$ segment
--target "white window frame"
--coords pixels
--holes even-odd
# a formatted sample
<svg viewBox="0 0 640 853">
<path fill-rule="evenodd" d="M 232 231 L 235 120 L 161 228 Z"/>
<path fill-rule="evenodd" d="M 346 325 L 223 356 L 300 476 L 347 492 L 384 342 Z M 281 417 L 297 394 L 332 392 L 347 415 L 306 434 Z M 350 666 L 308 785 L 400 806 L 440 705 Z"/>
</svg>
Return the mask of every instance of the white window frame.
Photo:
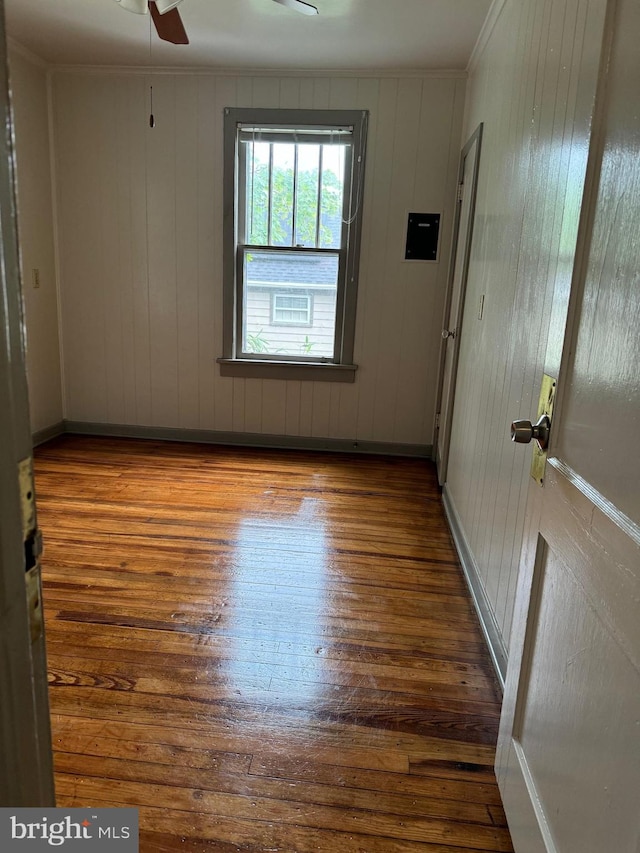
<svg viewBox="0 0 640 853">
<path fill-rule="evenodd" d="M 312 298 L 310 294 L 299 294 L 281 291 L 272 293 L 271 308 L 271 325 L 278 326 L 312 326 Z M 278 299 L 294 299 L 305 300 L 305 308 L 294 308 L 282 306 L 278 306 Z M 290 311 L 305 312 L 305 319 L 297 320 L 284 319 L 283 317 L 278 317 L 277 311 Z"/>
<path fill-rule="evenodd" d="M 224 255 L 223 354 L 219 360 L 221 375 L 285 379 L 306 379 L 353 382 L 357 368 L 353 361 L 359 257 L 362 221 L 365 151 L 368 116 L 367 111 L 333 110 L 291 110 L 248 108 L 229 108 L 225 110 L 224 169 Z M 343 141 L 348 138 L 343 201 L 341 244 L 339 248 L 258 246 L 245 243 L 243 208 L 244 202 L 244 170 L 241 155 L 241 137 L 247 128 L 259 128 L 264 137 L 270 138 L 270 128 L 280 140 L 287 138 L 280 131 L 303 134 L 305 139 L 326 142 L 328 133 L 340 133 Z M 334 350 L 333 359 L 311 356 L 288 356 L 242 352 L 243 282 L 245 253 L 259 250 L 316 253 L 328 252 L 339 257 Z"/>
</svg>

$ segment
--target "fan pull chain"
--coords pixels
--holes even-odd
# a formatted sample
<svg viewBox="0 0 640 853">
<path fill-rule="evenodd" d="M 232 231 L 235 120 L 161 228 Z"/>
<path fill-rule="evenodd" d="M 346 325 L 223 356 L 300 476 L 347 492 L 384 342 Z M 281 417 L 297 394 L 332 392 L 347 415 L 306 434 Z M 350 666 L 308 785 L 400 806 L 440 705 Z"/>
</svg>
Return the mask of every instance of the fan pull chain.
<svg viewBox="0 0 640 853">
<path fill-rule="evenodd" d="M 155 118 L 153 112 L 153 88 L 154 87 L 150 86 L 150 109 L 149 124 L 150 128 L 155 128 Z"/>
<path fill-rule="evenodd" d="M 150 107 L 149 126 L 152 130 L 155 126 L 155 119 L 153 111 L 153 86 L 150 86 Z M 149 16 L 149 66 L 153 65 L 152 64 L 152 25 L 151 16 Z"/>
</svg>

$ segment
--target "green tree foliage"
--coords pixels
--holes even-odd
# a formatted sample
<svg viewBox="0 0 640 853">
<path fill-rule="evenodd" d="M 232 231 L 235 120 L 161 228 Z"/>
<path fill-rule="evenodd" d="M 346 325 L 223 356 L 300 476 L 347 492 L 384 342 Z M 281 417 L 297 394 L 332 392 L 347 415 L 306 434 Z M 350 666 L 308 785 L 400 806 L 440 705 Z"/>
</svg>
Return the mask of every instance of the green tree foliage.
<svg viewBox="0 0 640 853">
<path fill-rule="evenodd" d="M 271 246 L 288 246 L 300 244 L 309 247 L 315 247 L 318 197 L 318 169 L 298 170 L 295 201 L 294 195 L 294 168 L 284 168 L 274 164 L 272 172 L 272 201 Z M 248 178 L 247 210 L 249 242 L 255 245 L 268 245 L 269 165 L 265 163 L 252 163 L 249 149 L 247 166 Z M 322 180 L 320 246 L 330 247 L 335 242 L 328 221 L 342 213 L 342 187 L 339 177 L 331 170 L 323 169 Z M 292 234 L 294 202 L 295 206 L 295 235 Z"/>
</svg>

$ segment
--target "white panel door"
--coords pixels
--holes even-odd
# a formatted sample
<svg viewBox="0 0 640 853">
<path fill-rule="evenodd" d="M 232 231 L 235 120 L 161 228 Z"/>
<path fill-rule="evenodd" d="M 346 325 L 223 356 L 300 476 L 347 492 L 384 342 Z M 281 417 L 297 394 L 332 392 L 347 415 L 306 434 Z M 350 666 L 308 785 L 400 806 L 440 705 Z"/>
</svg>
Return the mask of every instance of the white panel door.
<svg viewBox="0 0 640 853">
<path fill-rule="evenodd" d="M 473 228 L 477 179 L 483 126 L 481 123 L 462 150 L 459 178 L 459 193 L 458 216 L 452 253 L 453 262 L 449 305 L 445 315 L 447 324 L 442 331 L 444 349 L 442 375 L 442 383 L 436 439 L 436 463 L 439 482 L 442 486 L 445 481 L 451 434 L 456 378 L 466 285 Z"/>
<path fill-rule="evenodd" d="M 531 480 L 528 507 L 528 525 L 523 549 L 497 761 L 497 772 L 516 853 L 637 853 L 640 846 L 640 456 L 637 444 L 640 425 L 640 268 L 638 262 L 640 223 L 640 113 L 634 106 L 640 86 L 640 64 L 637 42 L 640 31 L 640 6 L 636 0 L 609 2 L 601 76 L 579 242 L 547 465 L 542 489 Z"/>
</svg>

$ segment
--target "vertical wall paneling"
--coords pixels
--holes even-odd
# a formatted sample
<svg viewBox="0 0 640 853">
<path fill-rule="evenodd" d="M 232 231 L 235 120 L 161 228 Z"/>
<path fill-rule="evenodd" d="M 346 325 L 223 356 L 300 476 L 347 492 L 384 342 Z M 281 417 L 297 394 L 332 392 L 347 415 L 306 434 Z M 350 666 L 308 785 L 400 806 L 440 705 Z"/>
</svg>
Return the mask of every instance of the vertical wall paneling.
<svg viewBox="0 0 640 853">
<path fill-rule="evenodd" d="M 263 395 L 263 384 L 264 380 L 252 378 L 244 380 L 244 390 L 245 394 L 244 405 L 244 417 L 245 431 L 251 433 L 262 433 Z"/>
<path fill-rule="evenodd" d="M 508 650 L 529 475 L 530 454 L 509 442 L 509 423 L 516 417 L 535 417 L 549 327 L 554 310 L 553 293 L 559 278 L 569 287 L 574 256 L 602 32 L 604 5 L 583 0 L 507 0 L 485 47 L 477 58 L 469 78 L 465 120 L 465 139 L 482 120 L 485 130 L 479 176 L 475 223 L 464 312 L 451 444 L 454 460 L 445 489 L 446 498 L 455 511 L 501 639 Z M 485 296 L 482 320 L 478 316 L 481 296 Z"/>
<path fill-rule="evenodd" d="M 299 418 L 300 430 L 299 434 L 304 437 L 312 436 L 313 393 L 314 385 L 310 382 L 302 382 L 300 389 L 300 403 Z"/>
<path fill-rule="evenodd" d="M 292 381 L 286 383 L 285 390 L 285 422 L 284 435 L 300 435 L 301 382 Z"/>
<path fill-rule="evenodd" d="M 103 129 L 107 131 L 112 117 L 107 115 L 108 99 L 105 94 L 114 81 L 75 76 L 68 79 L 67 97 L 55 99 L 57 170 L 59 258 L 67 411 L 69 417 L 80 411 L 86 421 L 108 421 L 104 335 L 104 308 L 100 203 L 103 190 Z"/>
<path fill-rule="evenodd" d="M 353 75 L 149 74 L 78 69 L 53 72 L 60 244 L 64 363 L 68 371 L 69 420 L 431 445 L 439 334 L 450 234 L 450 201 L 453 197 L 463 108 L 464 79 L 450 75 L 362 76 Z M 222 378 L 216 363 L 222 335 L 222 131 L 225 107 L 249 106 L 364 109 L 370 112 L 355 349 L 358 368 L 354 384 Z M 406 213 L 415 204 L 443 213 L 443 239 L 439 264 L 406 264 L 401 260 Z M 156 128 L 148 128 L 149 86 L 153 85 Z"/>
<path fill-rule="evenodd" d="M 396 101 L 398 93 L 398 79 L 382 79 L 380 83 L 379 94 L 374 118 L 370 118 L 370 133 L 375 120 L 375 157 L 368 156 L 367 167 L 365 210 L 369 217 L 363 236 L 369 248 L 364 260 L 366 267 L 366 302 L 359 298 L 359 311 L 363 312 L 365 328 L 359 372 L 361 409 L 359 407 L 358 437 L 369 440 L 375 433 L 376 389 L 382 387 L 379 377 L 380 362 L 387 354 L 380 345 L 384 314 L 383 300 L 385 279 L 386 236 L 389 223 L 389 200 L 391 196 L 391 165 L 394 159 L 394 145 L 396 121 Z M 395 283 L 390 281 L 389 288 L 393 288 Z"/>
<path fill-rule="evenodd" d="M 117 225 L 117 280 L 119 284 L 118 297 L 119 324 L 121 329 L 119 366 L 120 372 L 119 381 L 114 375 L 112 385 L 120 384 L 120 394 L 117 387 L 113 387 L 113 394 L 117 399 L 121 394 L 121 409 L 119 413 L 110 408 L 110 415 L 115 422 L 129 422 L 136 419 L 136 376 L 132 367 L 135 363 L 135 311 L 129 310 L 135 286 L 133 279 L 134 262 L 132 257 L 134 246 L 131 239 L 132 217 L 132 197 L 135 187 L 131 179 L 130 166 L 131 151 L 130 126 L 128 121 L 130 89 L 125 85 L 119 85 L 116 92 L 116 110 L 118 131 L 115 137 L 115 154 L 117 165 L 117 179 L 116 183 L 117 203 L 116 221 Z"/>
<path fill-rule="evenodd" d="M 17 153 L 17 202 L 27 341 L 26 363 L 29 389 L 31 425 L 34 432 L 59 424 L 63 417 L 62 386 L 60 362 L 56 271 L 54 248 L 54 236 L 47 86 L 46 69 L 11 48 L 9 53 L 10 75 Z M 40 288 L 33 288 L 32 271 L 39 269 Z"/>
<path fill-rule="evenodd" d="M 176 265 L 178 332 L 178 401 L 180 426 L 186 427 L 195 415 L 200 423 L 199 402 L 199 389 L 200 385 L 198 339 L 193 330 L 198 329 L 199 307 L 198 276 L 198 235 L 199 231 L 198 186 L 198 95 L 197 78 L 181 76 L 176 78 L 175 100 L 176 162 L 175 204 L 176 208 Z"/>
<path fill-rule="evenodd" d="M 180 426 L 179 407 L 177 240 L 176 181 L 177 146 L 176 96 L 176 77 L 168 74 L 153 79 L 153 90 L 155 125 L 147 134 L 147 213 L 149 280 L 151 331 L 150 342 L 152 390 L 152 425 Z"/>
<path fill-rule="evenodd" d="M 410 428 L 432 429 L 435 416 L 435 399 L 425 391 L 438 382 L 437 368 L 442 340 L 439 334 L 434 335 L 427 333 L 441 318 L 443 310 L 443 296 L 448 278 L 448 257 L 444 248 L 450 244 L 454 217 L 454 197 L 447 193 L 447 187 L 456 183 L 459 161 L 459 142 L 462 132 L 462 106 L 464 99 L 464 84 L 458 80 L 449 80 L 437 90 L 424 88 L 422 94 L 413 194 L 409 205 L 411 210 L 441 213 L 441 236 L 440 259 L 438 264 L 408 263 L 408 289 L 402 324 L 403 329 L 399 375 L 410 381 L 416 360 L 425 365 L 427 371 L 427 380 L 421 394 L 401 393 L 402 385 L 398 388 L 395 411 L 395 433 L 399 441 L 412 442 Z M 437 151 L 447 145 L 450 151 L 449 161 L 437 178 L 427 176 Z M 433 114 L 442 115 L 442 122 L 434 126 L 430 120 Z"/>
<path fill-rule="evenodd" d="M 127 284 L 123 280 L 123 265 L 127 263 L 126 253 L 121 245 L 122 237 L 122 222 L 119 217 L 121 211 L 120 196 L 122 191 L 120 149 L 119 144 L 122 88 L 118 79 L 105 93 L 106 113 L 112 120 L 100 122 L 100 151 L 96 161 L 100 170 L 100 181 L 103 188 L 100 209 L 100 269 L 99 288 L 103 304 L 103 338 L 107 416 L 107 422 L 121 423 L 125 415 L 125 362 L 124 341 L 129 324 L 124 320 L 123 301 L 123 291 Z"/>
<path fill-rule="evenodd" d="M 311 383 L 311 397 L 312 401 L 311 420 L 311 436 L 318 437 L 328 436 L 330 432 L 330 426 L 331 384 L 322 382 L 323 383 Z"/>
<path fill-rule="evenodd" d="M 263 387 L 262 408 L 262 417 L 261 421 L 260 432 L 277 435 L 284 435 L 286 430 L 287 383 L 283 380 L 272 380 L 265 382 Z"/>
<path fill-rule="evenodd" d="M 384 285 L 382 290 L 380 307 L 383 320 L 379 329 L 379 345 L 383 358 L 379 357 L 377 378 L 378 386 L 389 389 L 388 399 L 378 394 L 374 411 L 374 429 L 389 440 L 393 436 L 399 383 L 403 383 L 406 378 L 400 376 L 400 351 L 403 344 L 402 318 L 405 309 L 407 285 L 410 275 L 409 264 L 405 262 L 399 265 L 397 259 L 401 257 L 407 210 L 412 196 L 414 175 L 418 146 L 417 141 L 422 93 L 422 80 L 407 79 L 399 81 L 394 107 L 393 125 L 394 133 L 390 181 L 396 191 L 388 199 L 388 220 L 385 244 Z M 420 272 L 431 278 L 427 265 L 419 264 Z"/>
<path fill-rule="evenodd" d="M 245 384 L 247 380 L 240 378 L 233 378 L 232 383 L 232 430 L 236 432 L 241 432 L 250 431 L 245 426 L 246 421 L 245 416 L 246 407 L 245 402 Z"/>
<path fill-rule="evenodd" d="M 148 199 L 147 188 L 147 147 L 148 119 L 150 107 L 149 79 L 139 78 L 134 86 L 128 85 L 129 103 L 126 127 L 122 127 L 122 134 L 128 134 L 128 150 L 123 151 L 122 169 L 127 173 L 131 190 L 131 209 L 128 235 L 132 260 L 130 301 L 126 309 L 133 311 L 134 322 L 133 326 L 135 362 L 127 367 L 135 376 L 135 406 L 137 423 L 150 424 L 152 420 L 151 361 L 150 338 L 151 340 L 147 219 L 146 215 Z M 70 334 L 73 330 L 69 322 L 68 326 Z"/>
</svg>

